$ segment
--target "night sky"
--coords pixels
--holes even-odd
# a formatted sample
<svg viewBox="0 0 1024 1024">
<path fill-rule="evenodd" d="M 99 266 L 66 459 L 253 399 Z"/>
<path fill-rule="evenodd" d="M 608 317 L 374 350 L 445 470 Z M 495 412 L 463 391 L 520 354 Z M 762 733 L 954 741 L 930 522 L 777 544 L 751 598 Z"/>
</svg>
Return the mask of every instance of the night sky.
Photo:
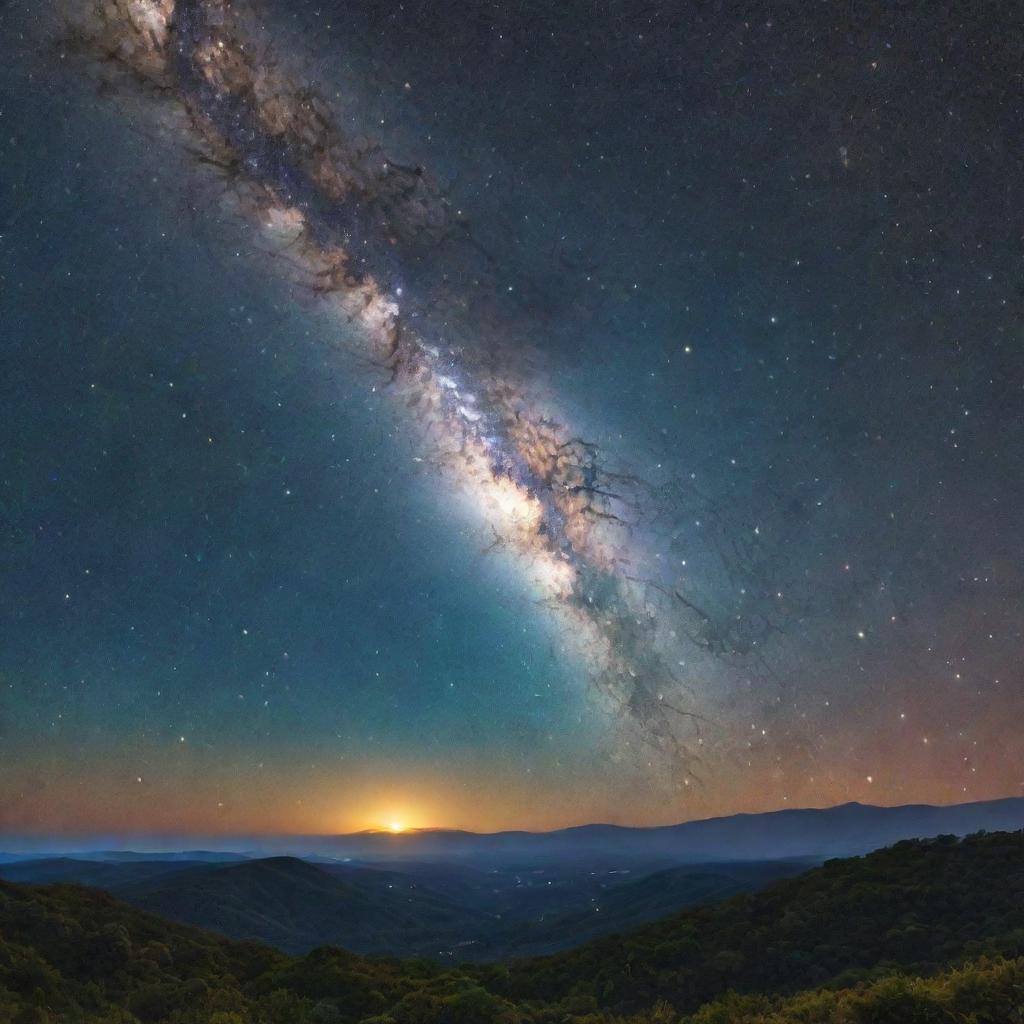
<svg viewBox="0 0 1024 1024">
<path fill-rule="evenodd" d="M 548 828 L 594 820 L 642 824 L 789 806 L 966 801 L 1024 792 L 1024 468 L 1024 107 L 1021 103 L 1024 17 L 1017 4 L 710 4 L 617 0 L 575 5 L 270 1 L 225 46 L 250 31 L 246 74 L 279 63 L 323 98 L 346 149 L 377 169 L 356 207 L 303 183 L 296 147 L 257 151 L 232 107 L 241 165 L 225 175 L 181 103 L 214 103 L 175 65 L 169 90 L 98 63 L 62 35 L 59 5 L 8 2 L 0 13 L 0 830 L 17 833 L 345 831 L 385 825 Z M 396 306 L 407 351 L 401 366 L 377 359 L 372 325 L 315 288 L 330 243 L 364 255 L 357 286 Z M 187 23 L 200 44 L 233 30 L 231 13 Z M 184 8 L 218 7 L 215 0 L 182 0 L 169 39 L 184 38 Z M 544 462 L 546 451 L 570 451 L 572 466 Z"/>
</svg>

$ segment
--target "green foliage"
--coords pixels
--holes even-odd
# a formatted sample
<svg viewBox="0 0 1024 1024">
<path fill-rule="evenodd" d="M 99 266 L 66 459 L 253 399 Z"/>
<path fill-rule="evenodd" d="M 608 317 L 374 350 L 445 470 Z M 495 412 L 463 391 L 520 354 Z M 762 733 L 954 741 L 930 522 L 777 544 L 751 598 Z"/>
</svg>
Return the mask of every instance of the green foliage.
<svg viewBox="0 0 1024 1024">
<path fill-rule="evenodd" d="M 827 1024 L 1024 1024 L 1024 835 L 1001 834 L 901 844 L 865 858 L 837 861 L 755 895 L 694 909 L 625 935 L 610 937 L 562 955 L 497 965 L 442 968 L 434 963 L 365 958 L 328 946 L 296 959 L 256 943 L 233 942 L 138 911 L 97 890 L 65 885 L 34 887 L 0 884 L 0 1024 Z"/>
<path fill-rule="evenodd" d="M 928 979 L 895 975 L 851 989 L 826 990 L 804 993 L 788 999 L 763 996 L 741 996 L 731 993 L 706 1005 L 694 1014 L 681 1019 L 680 1024 L 1024 1024 L 1024 957 L 1013 960 L 982 960 Z"/>
<path fill-rule="evenodd" d="M 492 987 L 510 999 L 556 1001 L 578 990 L 582 978 L 600 1006 L 620 1013 L 635 1012 L 662 999 L 689 1013 L 730 989 L 742 992 L 791 992 L 823 986 L 851 986 L 897 968 L 925 976 L 966 957 L 1024 955 L 1024 834 L 995 833 L 959 841 L 950 836 L 928 841 L 907 841 L 865 857 L 828 861 L 823 867 L 755 893 L 682 912 L 631 933 L 600 939 L 581 948 L 542 959 L 509 963 L 506 978 Z"/>
</svg>

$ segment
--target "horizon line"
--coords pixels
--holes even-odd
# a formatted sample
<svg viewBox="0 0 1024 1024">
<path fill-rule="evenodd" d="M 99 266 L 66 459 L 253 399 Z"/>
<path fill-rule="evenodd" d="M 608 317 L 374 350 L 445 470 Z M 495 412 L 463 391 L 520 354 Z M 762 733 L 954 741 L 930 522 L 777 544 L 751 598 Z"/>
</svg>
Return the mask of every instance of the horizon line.
<svg viewBox="0 0 1024 1024">
<path fill-rule="evenodd" d="M 131 839 L 150 840 L 174 838 L 204 840 L 286 839 L 303 840 L 343 839 L 363 837 L 386 837 L 398 844 L 405 838 L 428 835 L 459 834 L 483 838 L 517 834 L 543 836 L 590 828 L 619 829 L 625 831 L 656 831 L 739 818 L 761 817 L 787 813 L 824 812 L 853 806 L 883 811 L 896 811 L 906 809 L 938 809 L 975 806 L 1016 800 L 1024 801 L 1024 795 L 1009 795 L 977 800 L 943 803 L 915 802 L 896 804 L 876 804 L 853 800 L 821 806 L 779 807 L 763 811 L 745 811 L 650 825 L 629 825 L 605 821 L 591 821 L 545 829 L 518 827 L 482 831 L 452 826 L 437 826 L 409 827 L 397 832 L 387 827 L 379 826 L 340 832 L 237 831 L 211 832 L 160 829 L 45 832 L 8 830 L 0 826 L 0 842 L 5 837 L 17 840 L 63 842 L 78 839 Z"/>
</svg>

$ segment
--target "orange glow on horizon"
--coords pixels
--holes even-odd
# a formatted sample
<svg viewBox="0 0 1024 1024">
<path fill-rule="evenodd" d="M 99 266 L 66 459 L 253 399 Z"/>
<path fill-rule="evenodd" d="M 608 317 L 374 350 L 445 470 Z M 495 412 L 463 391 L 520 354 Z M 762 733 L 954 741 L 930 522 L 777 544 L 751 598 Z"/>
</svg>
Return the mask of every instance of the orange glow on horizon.
<svg viewBox="0 0 1024 1024">
<path fill-rule="evenodd" d="M 632 826 L 661 825 L 725 814 L 750 813 L 793 807 L 822 807 L 853 800 L 880 805 L 957 802 L 962 796 L 955 784 L 921 778 L 908 786 L 885 758 L 896 746 L 880 746 L 871 768 L 872 782 L 859 770 L 821 772 L 781 795 L 770 772 L 714 774 L 714 785 L 696 785 L 667 794 L 668 781 L 618 762 L 614 779 L 595 772 L 591 762 L 573 762 L 564 752 L 557 770 L 538 760 L 529 774 L 514 766 L 450 760 L 442 766 L 398 758 L 372 759 L 366 755 L 343 764 L 309 765 L 305 758 L 277 756 L 271 772 L 256 775 L 240 754 L 200 742 L 109 744 L 91 754 L 75 775 L 64 770 L 65 758 L 83 755 L 69 737 L 57 737 L 49 748 L 26 758 L 19 770 L 0 773 L 0 849 L 19 835 L 80 836 L 169 836 L 338 835 L 370 830 L 393 836 L 397 847 L 418 831 L 435 829 L 492 832 L 510 829 L 542 831 L 595 822 Z M 1002 797 L 1014 791 L 1013 759 L 1008 759 L 971 795 L 981 800 Z"/>
</svg>

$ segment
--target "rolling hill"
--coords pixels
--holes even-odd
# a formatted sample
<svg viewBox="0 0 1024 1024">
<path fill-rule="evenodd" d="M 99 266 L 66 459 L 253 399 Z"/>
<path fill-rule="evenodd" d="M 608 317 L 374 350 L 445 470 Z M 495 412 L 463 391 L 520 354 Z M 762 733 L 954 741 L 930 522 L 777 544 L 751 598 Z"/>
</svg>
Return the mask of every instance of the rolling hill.
<svg viewBox="0 0 1024 1024">
<path fill-rule="evenodd" d="M 563 950 L 599 935 L 644 923 L 696 903 L 755 889 L 781 877 L 789 877 L 808 867 L 800 862 L 707 865 L 668 869 L 650 877 L 561 867 L 518 871 L 481 871 L 465 865 L 404 864 L 393 867 L 314 863 L 282 857 L 222 864 L 196 864 L 182 861 L 104 862 L 52 859 L 0 866 L 0 877 L 10 881 L 37 883 L 71 882 L 103 888 L 135 905 L 172 920 L 207 928 L 234 939 L 255 939 L 292 953 L 304 953 L 319 945 L 332 944 L 365 954 L 482 960 Z"/>
<path fill-rule="evenodd" d="M 55 883 L 66 882 L 92 886 L 113 891 L 136 882 L 159 878 L 202 865 L 189 861 L 167 860 L 149 860 L 141 862 L 125 862 L 91 861 L 68 858 L 47 858 L 39 860 L 19 861 L 0 865 L 0 878 L 12 882 L 37 883 Z"/>
<path fill-rule="evenodd" d="M 39 887 L 0 883 L 0 1021 L 22 1024 L 402 1024 L 627 1024 L 665 1024 L 955 1024 L 1009 1024 L 1020 1020 L 1024 991 L 1024 834 L 998 834 L 902 843 L 862 858 L 836 861 L 762 891 L 701 908 L 555 956 L 476 967 L 369 959 L 326 946 L 297 959 L 256 943 L 237 943 L 148 914 L 96 889 L 67 885 Z"/>
<path fill-rule="evenodd" d="M 458 943 L 466 929 L 487 927 L 488 915 L 457 904 L 401 876 L 365 870 L 344 880 L 296 858 L 280 857 L 253 861 L 213 869 L 203 867 L 118 887 L 117 893 L 129 902 L 173 920 L 199 925 L 230 937 L 257 939 L 289 952 L 305 952 L 319 945 L 335 944 L 367 954 L 416 956 L 437 955 L 439 945 Z"/>
</svg>

